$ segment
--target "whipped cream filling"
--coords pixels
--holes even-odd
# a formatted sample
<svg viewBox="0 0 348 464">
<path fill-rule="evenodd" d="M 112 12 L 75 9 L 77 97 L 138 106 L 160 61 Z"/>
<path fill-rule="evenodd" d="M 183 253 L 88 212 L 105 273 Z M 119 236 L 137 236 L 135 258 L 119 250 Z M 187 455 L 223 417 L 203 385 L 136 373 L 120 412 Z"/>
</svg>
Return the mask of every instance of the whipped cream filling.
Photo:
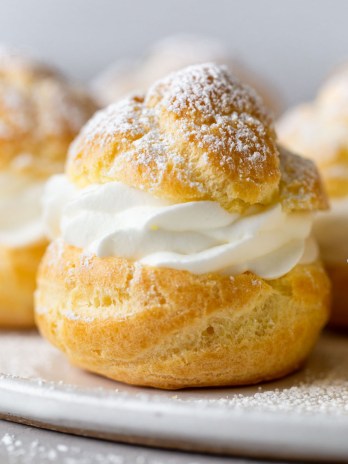
<svg viewBox="0 0 348 464">
<path fill-rule="evenodd" d="M 27 175 L 10 171 L 2 171 L 0 174 L 0 245 L 12 248 L 20 247 L 32 244 L 41 240 L 45 237 L 41 211 L 41 204 L 45 181 L 41 181 L 27 176 Z"/>
<path fill-rule="evenodd" d="M 44 197 L 44 219 L 46 231 L 50 238 L 62 237 L 65 243 L 81 248 L 86 252 L 101 257 L 116 256 L 135 260 L 146 265 L 184 270 L 197 274 L 216 272 L 232 275 L 250 271 L 264 278 L 270 279 L 285 275 L 299 262 L 313 262 L 317 257 L 317 248 L 310 236 L 313 219 L 312 214 L 307 212 L 285 213 L 279 204 L 266 208 L 252 208 L 243 215 L 227 212 L 215 201 L 202 201 L 174 204 L 154 197 L 148 193 L 117 182 L 90 186 L 80 190 L 71 184 L 63 174 L 52 178 L 47 185 Z"/>
<path fill-rule="evenodd" d="M 348 196 L 341 199 L 331 199 L 330 203 L 331 207 L 330 211 L 318 213 L 314 223 L 314 233 L 319 245 L 321 252 L 324 261 L 330 263 L 341 263 L 346 264 L 348 257 Z"/>
</svg>

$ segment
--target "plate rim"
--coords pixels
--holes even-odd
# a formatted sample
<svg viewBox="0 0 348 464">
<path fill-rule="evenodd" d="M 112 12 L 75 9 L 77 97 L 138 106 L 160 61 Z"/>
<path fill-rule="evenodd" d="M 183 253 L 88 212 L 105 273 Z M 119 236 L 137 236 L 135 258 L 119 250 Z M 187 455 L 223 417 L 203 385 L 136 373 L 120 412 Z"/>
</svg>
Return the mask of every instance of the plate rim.
<svg viewBox="0 0 348 464">
<path fill-rule="evenodd" d="M 178 401 L 162 395 L 152 395 L 145 400 L 146 394 L 133 395 L 128 392 L 109 391 L 98 388 L 90 389 L 51 382 L 0 374 L 0 417 L 20 423 L 26 421 L 34 426 L 98 438 L 143 445 L 233 455 L 283 459 L 294 459 L 348 462 L 348 416 L 338 416 L 321 413 L 292 414 L 272 411 L 265 412 L 245 410 L 235 410 L 213 405 L 203 407 L 189 400 Z"/>
</svg>

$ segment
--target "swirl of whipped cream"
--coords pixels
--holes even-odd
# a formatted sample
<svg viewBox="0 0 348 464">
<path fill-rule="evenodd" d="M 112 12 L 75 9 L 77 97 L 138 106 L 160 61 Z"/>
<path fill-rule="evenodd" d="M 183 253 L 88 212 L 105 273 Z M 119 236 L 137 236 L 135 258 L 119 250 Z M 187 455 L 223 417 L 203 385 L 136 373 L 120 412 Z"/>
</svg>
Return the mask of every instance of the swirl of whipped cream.
<svg viewBox="0 0 348 464">
<path fill-rule="evenodd" d="M 41 214 L 41 202 L 45 181 L 32 178 L 24 174 L 8 170 L 0 172 L 0 245 L 12 248 L 21 247 L 35 243 L 45 238 L 43 224 Z"/>
<path fill-rule="evenodd" d="M 216 272 L 232 275 L 249 270 L 264 278 L 275 278 L 287 273 L 299 262 L 313 262 L 317 256 L 316 245 L 309 239 L 313 220 L 312 213 L 284 213 L 279 204 L 266 208 L 252 208 L 245 214 L 232 214 L 223 209 L 218 203 L 211 201 L 202 201 L 174 204 L 155 198 L 149 194 L 117 182 L 95 185 L 79 190 L 70 183 L 64 175 L 52 177 L 47 186 L 44 198 L 44 217 L 48 235 L 52 238 L 61 236 L 66 243 L 80 248 L 99 257 L 116 256 L 136 260 L 145 265 L 186 270 L 196 274 Z"/>
</svg>

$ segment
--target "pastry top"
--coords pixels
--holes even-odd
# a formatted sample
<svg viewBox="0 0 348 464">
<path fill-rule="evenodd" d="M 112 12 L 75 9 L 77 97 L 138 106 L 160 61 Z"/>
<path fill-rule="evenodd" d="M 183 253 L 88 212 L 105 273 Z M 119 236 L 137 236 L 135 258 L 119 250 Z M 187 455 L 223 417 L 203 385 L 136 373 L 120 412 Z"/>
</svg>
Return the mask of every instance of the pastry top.
<svg viewBox="0 0 348 464">
<path fill-rule="evenodd" d="M 0 47 L 0 170 L 7 169 L 31 172 L 33 176 L 45 176 L 62 170 L 69 144 L 86 121 L 96 111 L 96 105 L 90 97 L 82 90 L 69 82 L 55 70 L 41 63 L 24 56 L 19 53 Z"/>
<path fill-rule="evenodd" d="M 329 194 L 333 197 L 340 197 L 348 195 L 348 66 L 345 66 L 331 76 L 321 88 L 316 98 L 313 102 L 302 104 L 290 110 L 282 117 L 277 126 L 280 142 L 289 148 L 315 161 L 320 168 Z"/>
<path fill-rule="evenodd" d="M 85 127 L 71 146 L 67 166 L 68 176 L 72 182 L 81 187 L 91 184 L 118 181 L 130 186 L 150 192 L 155 196 L 177 203 L 201 200 L 214 200 L 229 211 L 242 211 L 254 204 L 268 205 L 279 200 L 290 210 L 310 210 L 326 207 L 326 201 L 317 171 L 313 165 L 298 158 L 293 158 L 290 171 L 280 165 L 281 157 L 286 165 L 291 155 L 287 154 L 280 157 L 272 119 L 257 94 L 232 76 L 225 67 L 212 64 L 190 66 L 155 83 L 145 95 L 130 97 L 97 113 Z"/>
</svg>

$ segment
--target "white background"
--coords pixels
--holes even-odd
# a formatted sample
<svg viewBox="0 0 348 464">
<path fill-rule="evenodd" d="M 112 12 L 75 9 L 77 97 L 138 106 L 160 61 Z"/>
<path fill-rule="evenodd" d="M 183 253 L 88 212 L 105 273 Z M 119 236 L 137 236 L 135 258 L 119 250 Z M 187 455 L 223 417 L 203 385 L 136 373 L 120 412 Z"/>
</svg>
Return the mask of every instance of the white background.
<svg viewBox="0 0 348 464">
<path fill-rule="evenodd" d="M 321 81 L 334 65 L 348 58 L 348 0 L 100 0 L 0 0 L 0 41 L 25 48 L 54 63 L 76 78 L 89 79 L 112 60 L 129 55 L 138 55 L 147 46 L 164 35 L 179 32 L 192 32 L 219 37 L 225 41 L 233 53 L 242 58 L 253 68 L 264 74 L 283 95 L 288 104 L 312 97 Z"/>
</svg>

